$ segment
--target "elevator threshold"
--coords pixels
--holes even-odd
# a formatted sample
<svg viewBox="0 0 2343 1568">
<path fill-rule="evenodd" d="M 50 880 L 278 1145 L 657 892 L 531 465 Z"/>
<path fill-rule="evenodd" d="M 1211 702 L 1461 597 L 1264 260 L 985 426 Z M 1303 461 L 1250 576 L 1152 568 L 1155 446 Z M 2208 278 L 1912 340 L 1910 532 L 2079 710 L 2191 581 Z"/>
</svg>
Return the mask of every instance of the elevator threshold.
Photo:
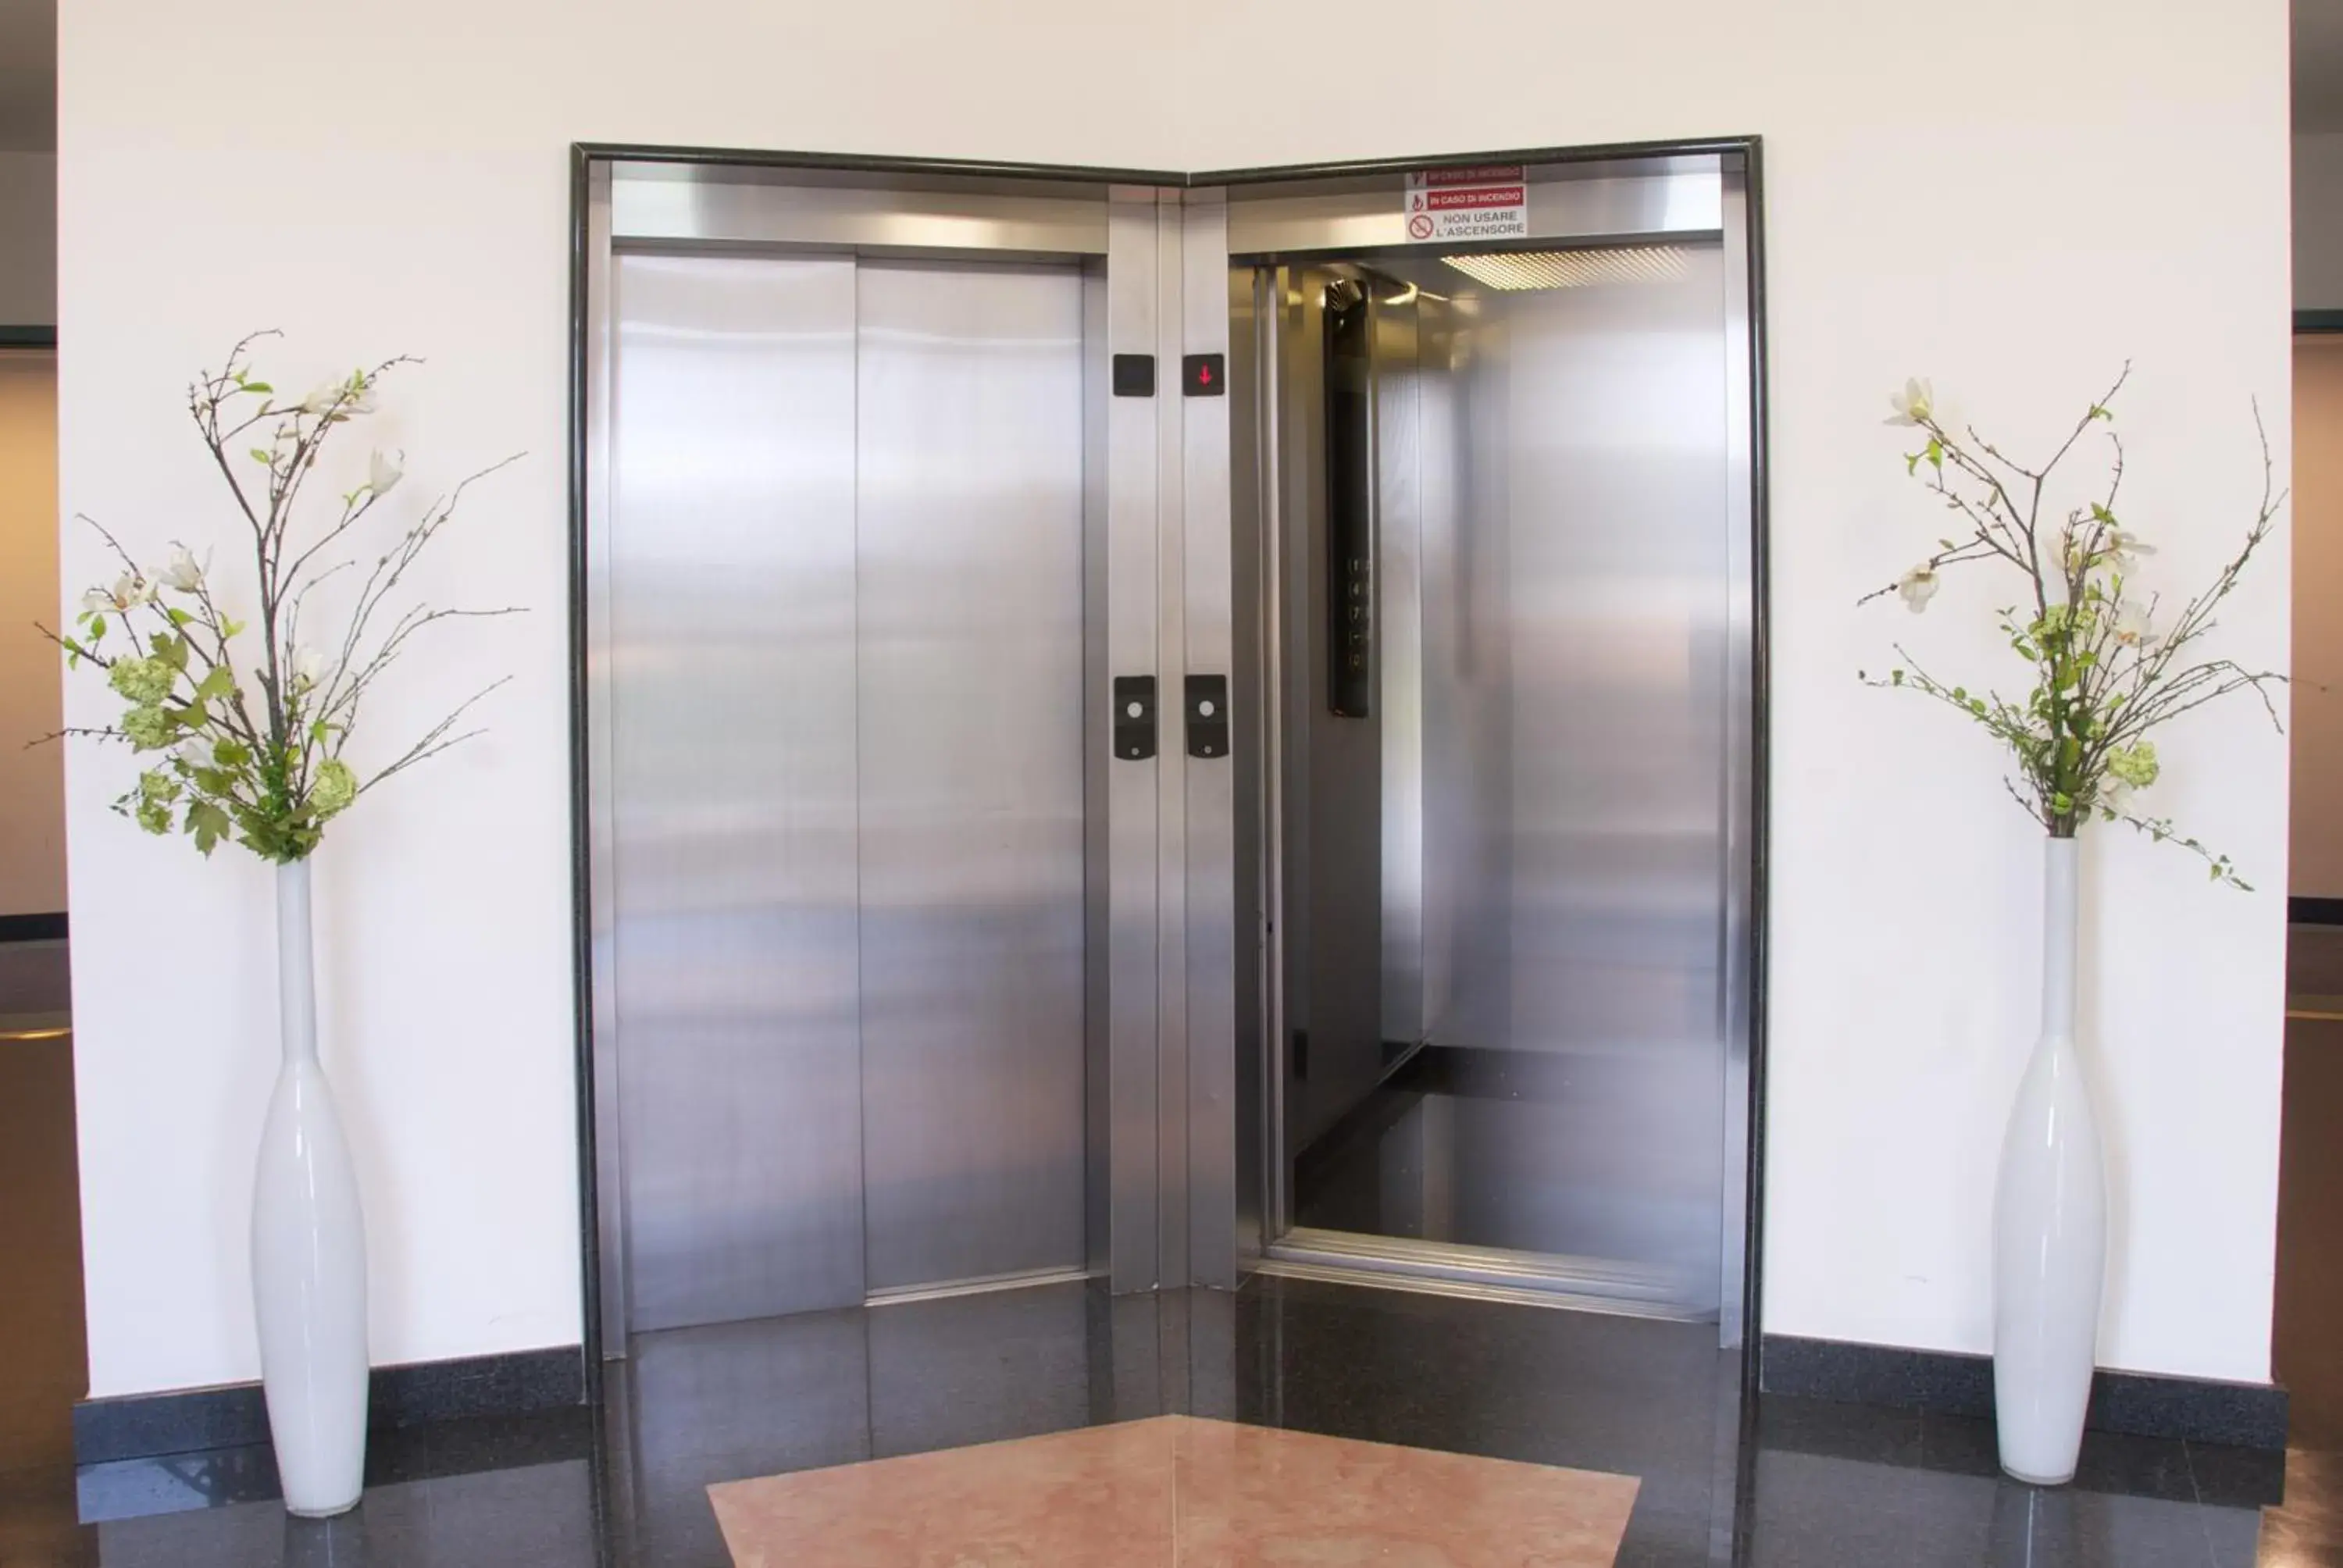
<svg viewBox="0 0 2343 1568">
<path fill-rule="evenodd" d="M 1096 1276 L 1082 1267 L 1019 1271 L 927 1284 L 892 1288 L 868 1292 L 864 1305 L 875 1308 L 1051 1285 L 1082 1282 Z"/>
<path fill-rule="evenodd" d="M 1596 1259 L 1535 1253 L 1297 1227 L 1267 1247 L 1256 1271 L 1271 1275 L 1471 1299 L 1687 1322 L 1717 1321 L 1715 1310 L 1684 1305 L 1683 1283 L 1662 1271 Z"/>
</svg>

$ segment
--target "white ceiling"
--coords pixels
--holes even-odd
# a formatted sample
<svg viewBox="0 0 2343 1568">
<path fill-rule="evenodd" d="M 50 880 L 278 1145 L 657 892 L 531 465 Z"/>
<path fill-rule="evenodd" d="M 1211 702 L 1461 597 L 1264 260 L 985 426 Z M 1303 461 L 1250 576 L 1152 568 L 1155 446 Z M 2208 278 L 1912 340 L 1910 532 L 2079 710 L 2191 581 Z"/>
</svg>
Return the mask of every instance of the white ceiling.
<svg viewBox="0 0 2343 1568">
<path fill-rule="evenodd" d="M 55 147 L 55 0 L 0 0 L 0 151 L 49 151 Z"/>
</svg>

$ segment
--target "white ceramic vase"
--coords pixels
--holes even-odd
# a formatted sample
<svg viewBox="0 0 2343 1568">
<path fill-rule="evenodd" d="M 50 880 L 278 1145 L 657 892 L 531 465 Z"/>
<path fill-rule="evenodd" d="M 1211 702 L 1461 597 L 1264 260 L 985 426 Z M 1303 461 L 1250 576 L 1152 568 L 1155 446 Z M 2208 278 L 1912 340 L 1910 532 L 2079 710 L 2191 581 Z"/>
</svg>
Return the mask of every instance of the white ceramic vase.
<svg viewBox="0 0 2343 1568">
<path fill-rule="evenodd" d="M 266 1116 L 256 1171 L 252 1237 L 253 1278 L 265 1395 L 285 1504 L 296 1515 L 320 1517 L 346 1512 L 359 1501 L 364 1466 L 368 1374 L 364 1232 L 356 1175 L 317 1051 L 309 863 L 305 858 L 277 869 L 278 964 L 283 1060 Z"/>
<path fill-rule="evenodd" d="M 2075 1472 L 2092 1383 L 2105 1262 L 2105 1181 L 2097 1120 L 2076 1037 L 2078 932 L 2078 841 L 2053 837 L 2046 843 L 2042 1030 L 2019 1085 L 2008 1121 L 1999 1165 L 1995 1217 L 1995 1390 L 2000 1463 L 2012 1477 L 2038 1485 L 2063 1484 Z"/>
</svg>

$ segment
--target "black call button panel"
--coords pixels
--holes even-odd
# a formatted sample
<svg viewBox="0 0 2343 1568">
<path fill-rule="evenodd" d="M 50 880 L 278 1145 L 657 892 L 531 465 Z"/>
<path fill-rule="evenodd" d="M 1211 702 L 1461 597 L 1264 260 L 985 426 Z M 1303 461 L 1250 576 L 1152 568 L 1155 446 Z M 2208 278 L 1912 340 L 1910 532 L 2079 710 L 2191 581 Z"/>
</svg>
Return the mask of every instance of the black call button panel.
<svg viewBox="0 0 2343 1568">
<path fill-rule="evenodd" d="M 1226 676 L 1215 675 L 1189 675 L 1184 678 L 1185 728 L 1188 756 L 1204 759 L 1226 758 L 1230 749 L 1230 727 Z"/>
<path fill-rule="evenodd" d="M 1151 676 L 1116 677 L 1111 683 L 1113 709 L 1111 726 L 1113 753 L 1118 759 L 1135 760 L 1153 758 L 1157 749 L 1156 678 Z"/>
<path fill-rule="evenodd" d="M 1155 394 L 1155 357 L 1151 354 L 1116 354 L 1111 357 L 1111 392 L 1114 397 L 1151 397 Z"/>
<path fill-rule="evenodd" d="M 1191 397 L 1223 397 L 1226 376 L 1225 355 L 1214 353 L 1185 355 L 1182 361 L 1183 393 Z"/>
</svg>

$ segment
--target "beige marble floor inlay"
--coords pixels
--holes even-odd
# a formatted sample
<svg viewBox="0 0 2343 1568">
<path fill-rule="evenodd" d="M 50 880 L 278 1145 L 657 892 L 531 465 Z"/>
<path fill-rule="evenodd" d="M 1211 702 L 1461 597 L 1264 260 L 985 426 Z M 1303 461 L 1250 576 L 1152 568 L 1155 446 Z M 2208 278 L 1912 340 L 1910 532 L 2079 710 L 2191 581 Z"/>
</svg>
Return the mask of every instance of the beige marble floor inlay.
<svg viewBox="0 0 2343 1568">
<path fill-rule="evenodd" d="M 1366 1563 L 1398 1568 L 1605 1568 L 1614 1562 L 1639 1486 L 1636 1478 L 1425 1451 L 1172 1415 L 1028 1439 L 720 1484 L 709 1489 L 726 1542 L 739 1568 L 1315 1568 Z"/>
</svg>

